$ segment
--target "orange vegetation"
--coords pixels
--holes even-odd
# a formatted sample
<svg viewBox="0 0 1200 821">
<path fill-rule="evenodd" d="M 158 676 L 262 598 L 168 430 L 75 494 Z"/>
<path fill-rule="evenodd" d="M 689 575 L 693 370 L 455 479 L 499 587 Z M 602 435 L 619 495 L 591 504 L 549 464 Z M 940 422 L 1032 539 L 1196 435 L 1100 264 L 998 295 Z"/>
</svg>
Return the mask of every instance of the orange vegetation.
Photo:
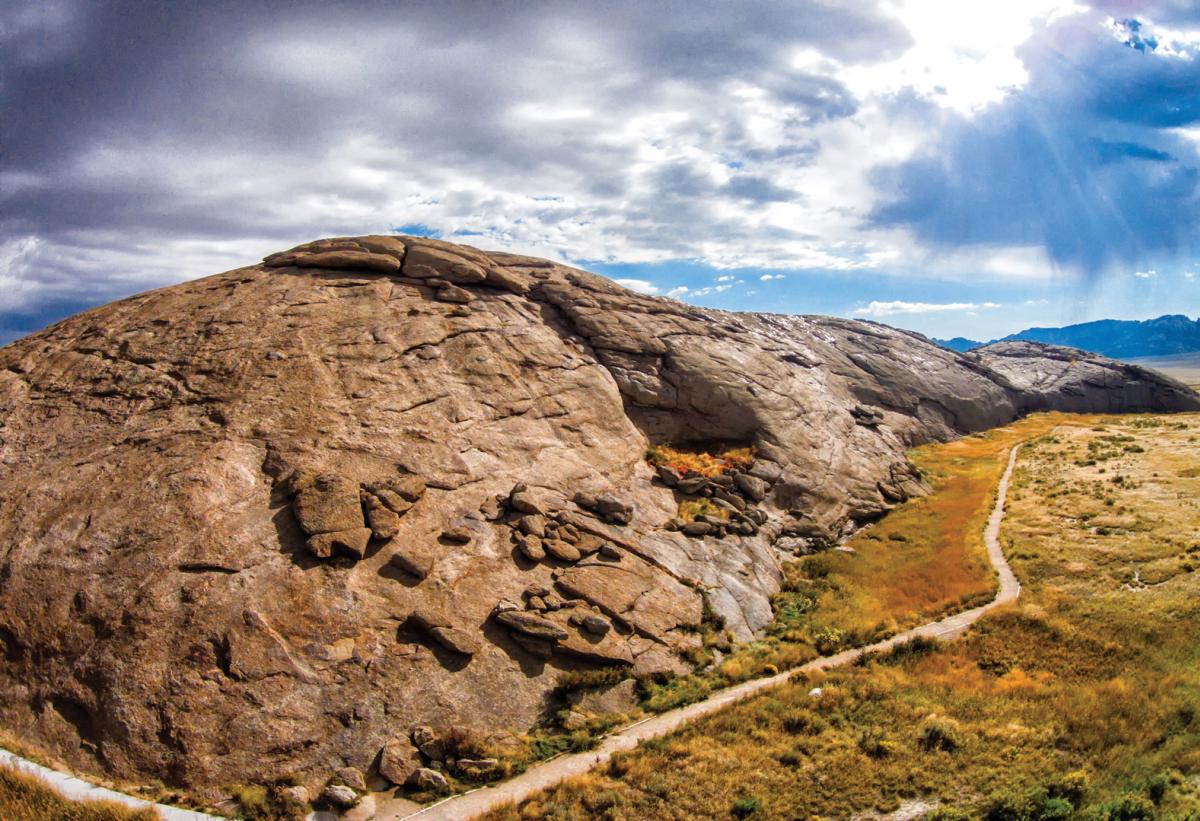
<svg viewBox="0 0 1200 821">
<path fill-rule="evenodd" d="M 646 453 L 646 458 L 652 465 L 670 467 L 682 474 L 690 471 L 703 476 L 712 477 L 724 473 L 733 468 L 746 469 L 754 459 L 754 447 L 731 448 L 712 452 L 701 449 L 695 449 L 662 444 L 650 447 Z"/>
</svg>

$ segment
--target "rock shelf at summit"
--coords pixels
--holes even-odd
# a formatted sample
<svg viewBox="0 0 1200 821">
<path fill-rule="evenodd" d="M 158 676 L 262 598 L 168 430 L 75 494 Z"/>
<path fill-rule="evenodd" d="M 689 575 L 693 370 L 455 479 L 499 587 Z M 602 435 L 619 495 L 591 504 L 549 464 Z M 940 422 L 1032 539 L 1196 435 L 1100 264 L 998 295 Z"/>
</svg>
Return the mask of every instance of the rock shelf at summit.
<svg viewBox="0 0 1200 821">
<path fill-rule="evenodd" d="M 440 735 L 458 727 L 499 742 L 542 717 L 561 671 L 617 666 L 634 674 L 683 671 L 707 610 L 745 641 L 769 624 L 785 560 L 834 543 L 927 488 L 904 454 L 910 447 L 999 426 L 1034 411 L 1165 412 L 1200 409 L 1195 392 L 1154 372 L 1070 349 L 1014 341 L 959 354 L 887 325 L 824 317 L 728 313 L 629 292 L 608 279 L 551 262 L 409 236 L 322 239 L 267 258 L 260 264 L 143 294 L 80 314 L 0 350 L 0 723 L 80 771 L 127 780 L 161 780 L 203 794 L 230 783 L 272 783 L 287 772 L 317 795 L 337 772 L 350 792 L 359 774 L 434 787 Z M 750 453 L 746 461 L 709 477 L 649 464 L 645 452 L 655 445 Z M 680 517 L 681 504 L 701 499 L 721 514 Z"/>
</svg>

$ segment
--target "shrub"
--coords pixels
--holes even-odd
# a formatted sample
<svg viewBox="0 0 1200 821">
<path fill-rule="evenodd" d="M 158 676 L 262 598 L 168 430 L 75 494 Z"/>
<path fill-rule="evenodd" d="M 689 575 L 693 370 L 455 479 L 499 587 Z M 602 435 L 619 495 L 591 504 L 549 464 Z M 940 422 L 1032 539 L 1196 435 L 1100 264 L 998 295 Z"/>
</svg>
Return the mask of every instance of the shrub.
<svg viewBox="0 0 1200 821">
<path fill-rule="evenodd" d="M 832 626 L 826 626 L 819 631 L 814 637 L 814 643 L 818 652 L 823 655 L 830 655 L 836 653 L 842 648 L 844 641 L 844 634 L 842 630 Z"/>
<path fill-rule="evenodd" d="M 734 800 L 731 809 L 732 814 L 737 818 L 746 818 L 758 812 L 761 808 L 761 800 L 752 796 L 743 796 Z"/>
<path fill-rule="evenodd" d="M 1075 808 L 1080 805 L 1090 785 L 1087 773 L 1081 770 L 1076 770 L 1064 774 L 1061 778 L 1047 786 L 1047 796 L 1068 800 Z"/>
<path fill-rule="evenodd" d="M 1167 791 L 1171 785 L 1171 780 L 1169 774 L 1160 772 L 1151 778 L 1147 786 L 1147 793 L 1152 802 L 1156 805 L 1160 804 L 1165 796 Z"/>
<path fill-rule="evenodd" d="M 1152 821 L 1158 814 L 1153 803 L 1145 797 L 1133 795 L 1126 795 L 1121 798 L 1098 807 L 1093 816 L 1098 821 Z"/>
<path fill-rule="evenodd" d="M 918 742 L 921 748 L 930 751 L 940 750 L 948 752 L 952 752 L 960 748 L 963 742 L 961 733 L 958 723 L 953 720 L 934 716 L 926 719 L 922 723 L 918 738 Z"/>
</svg>

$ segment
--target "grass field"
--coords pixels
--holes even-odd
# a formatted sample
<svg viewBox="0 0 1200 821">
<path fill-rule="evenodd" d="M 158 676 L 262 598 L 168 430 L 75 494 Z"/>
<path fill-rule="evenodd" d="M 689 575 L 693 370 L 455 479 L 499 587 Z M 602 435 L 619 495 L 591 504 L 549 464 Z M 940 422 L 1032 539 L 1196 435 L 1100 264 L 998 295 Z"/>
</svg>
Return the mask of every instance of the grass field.
<svg viewBox="0 0 1200 821">
<path fill-rule="evenodd" d="M 133 811 L 115 803 L 101 802 L 75 802 L 62 797 L 39 778 L 0 765 L 0 819 L 7 821 L 157 821 L 160 817 L 154 810 Z"/>
<path fill-rule="evenodd" d="M 1200 388 L 1200 353 L 1190 353 L 1168 356 L 1144 358 L 1135 358 L 1127 361 L 1157 370 L 1194 388 Z"/>
<path fill-rule="evenodd" d="M 901 808 L 931 819 L 1200 819 L 1200 533 L 1200 415 L 1168 417 L 1053 418 L 1042 417 L 988 436 L 996 444 L 1029 435 L 1014 480 L 1002 542 L 1024 589 L 1020 602 L 989 615 L 964 639 L 948 645 L 910 645 L 869 663 L 781 687 L 616 758 L 605 768 L 491 818 L 869 818 Z M 879 603 L 865 624 L 902 600 L 888 592 L 886 567 L 863 551 L 846 558 L 841 578 L 882 579 L 881 592 L 864 600 Z M 950 487 L 956 465 L 948 463 L 939 488 Z M 984 445 L 969 441 L 948 446 L 969 452 Z M 951 575 L 974 578 L 960 567 L 947 569 Z M 872 568 L 848 570 L 856 557 Z M 982 469 L 967 459 L 966 473 Z"/>
</svg>

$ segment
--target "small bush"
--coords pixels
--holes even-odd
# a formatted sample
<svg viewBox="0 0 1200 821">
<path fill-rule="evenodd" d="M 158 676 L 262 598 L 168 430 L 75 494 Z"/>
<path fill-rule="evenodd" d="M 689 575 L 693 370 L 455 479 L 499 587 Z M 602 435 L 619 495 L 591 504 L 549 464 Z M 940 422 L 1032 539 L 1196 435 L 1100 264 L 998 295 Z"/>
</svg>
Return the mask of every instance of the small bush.
<svg viewBox="0 0 1200 821">
<path fill-rule="evenodd" d="M 1153 803 L 1144 796 L 1126 795 L 1121 798 L 1098 807 L 1093 816 L 1097 821 L 1153 821 L 1156 817 L 1157 811 Z"/>
<path fill-rule="evenodd" d="M 1067 800 L 1076 808 L 1080 805 L 1090 786 L 1088 774 L 1080 769 L 1064 774 L 1061 778 L 1047 786 L 1047 796 L 1054 798 L 1061 798 Z"/>
<path fill-rule="evenodd" d="M 950 719 L 932 717 L 923 721 L 918 737 L 918 742 L 921 748 L 927 751 L 940 751 L 953 752 L 962 746 L 963 740 L 958 723 Z"/>
<path fill-rule="evenodd" d="M 1147 786 L 1147 793 L 1152 802 L 1156 805 L 1161 803 L 1171 785 L 1171 781 L 1170 776 L 1166 773 L 1159 773 L 1152 777 Z"/>
<path fill-rule="evenodd" d="M 752 796 L 745 796 L 735 799 L 730 810 L 735 818 L 746 818 L 756 813 L 761 810 L 761 800 Z"/>
</svg>

